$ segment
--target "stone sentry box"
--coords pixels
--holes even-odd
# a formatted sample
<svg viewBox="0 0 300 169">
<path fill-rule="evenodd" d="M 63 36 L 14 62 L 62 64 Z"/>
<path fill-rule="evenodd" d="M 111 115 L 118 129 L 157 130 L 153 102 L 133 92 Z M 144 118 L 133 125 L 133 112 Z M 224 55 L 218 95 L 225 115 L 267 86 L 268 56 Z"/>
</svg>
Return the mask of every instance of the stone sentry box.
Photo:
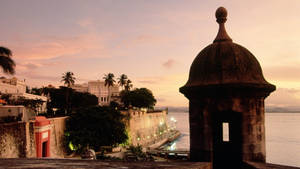
<svg viewBox="0 0 300 169">
<path fill-rule="evenodd" d="M 265 141 L 265 130 L 264 99 L 277 88 L 264 79 L 260 65 L 254 55 L 245 48 L 233 42 L 226 32 L 224 25 L 227 19 L 227 12 L 225 8 L 221 7 L 216 10 L 216 17 L 219 24 L 219 30 L 217 36 L 214 41 L 200 52 L 191 65 L 188 82 L 180 90 L 189 100 L 190 143 L 190 157 L 192 161 L 198 161 L 213 162 L 213 169 L 222 168 L 241 168 L 243 161 L 252 161 L 265 163 L 266 158 Z"/>
<path fill-rule="evenodd" d="M 34 126 L 35 137 L 36 145 L 36 155 L 38 158 L 45 157 L 50 157 L 50 133 L 51 127 L 50 120 L 47 119 L 43 116 L 37 116 L 36 119 Z"/>
</svg>

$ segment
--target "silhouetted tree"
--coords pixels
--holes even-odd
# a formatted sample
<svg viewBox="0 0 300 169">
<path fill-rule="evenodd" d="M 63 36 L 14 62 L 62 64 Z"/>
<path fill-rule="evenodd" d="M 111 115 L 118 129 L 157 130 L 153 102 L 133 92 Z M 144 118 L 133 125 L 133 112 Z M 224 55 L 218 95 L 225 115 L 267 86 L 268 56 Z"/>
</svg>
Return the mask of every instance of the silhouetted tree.
<svg viewBox="0 0 300 169">
<path fill-rule="evenodd" d="M 109 107 L 93 106 L 95 107 L 83 108 L 78 110 L 76 114 L 71 114 L 67 121 L 65 134 L 66 132 L 65 142 L 66 140 L 66 146 L 72 145 L 73 148 L 79 152 L 86 147 L 89 147 L 96 150 L 99 150 L 100 146 L 115 146 L 124 142 L 128 139 L 126 132 L 126 129 L 124 121 L 125 116 L 121 114 L 121 112 L 113 108 Z"/>
<path fill-rule="evenodd" d="M 108 98 L 108 102 L 110 102 L 111 98 L 111 93 L 110 88 L 112 85 L 113 87 L 115 82 L 114 78 L 114 74 L 113 73 L 109 73 L 105 75 L 104 75 L 103 79 L 105 80 L 105 86 L 109 87 L 108 88 L 108 93 L 109 97 Z"/>
<path fill-rule="evenodd" d="M 130 105 L 135 107 L 144 108 L 153 108 L 156 102 L 156 100 L 150 90 L 146 88 L 136 88 L 135 90 L 131 91 L 129 91 L 123 90 L 120 95 L 121 96 L 121 100 L 125 107 L 129 107 Z"/>
<path fill-rule="evenodd" d="M 70 107 L 71 102 L 70 99 L 70 95 L 72 91 L 70 88 L 73 84 L 74 85 L 76 78 L 74 76 L 73 72 L 67 72 L 63 74 L 62 79 L 61 81 L 64 82 L 65 85 L 67 85 L 67 88 L 65 88 L 66 96 L 65 94 L 66 98 L 65 113 L 66 114 L 70 114 L 72 110 L 71 109 L 71 105 Z"/>
<path fill-rule="evenodd" d="M 127 79 L 128 79 L 127 75 L 123 74 L 118 78 L 118 84 L 123 88 L 126 84 Z"/>
<path fill-rule="evenodd" d="M 30 91 L 31 94 L 40 95 L 42 95 L 42 88 L 38 88 L 34 87 L 36 88 L 32 88 Z"/>
<path fill-rule="evenodd" d="M 12 54 L 11 50 L 5 47 L 1 47 L 0 45 L 0 67 L 2 67 L 4 73 L 9 74 L 14 74 L 15 72 L 15 68 L 16 64 L 15 63 L 12 59 L 12 57 L 11 59 Z"/>
<path fill-rule="evenodd" d="M 65 111 L 66 99 L 66 90 L 70 90 L 70 98 L 71 102 L 70 107 L 70 115 L 72 111 L 76 112 L 77 109 L 84 107 L 86 107 L 98 105 L 98 98 L 94 95 L 87 93 L 77 92 L 73 89 L 61 86 L 60 88 L 51 88 L 45 87 L 41 88 L 47 95 L 49 98 L 49 100 L 47 104 L 47 112 L 49 116 L 53 116 L 54 115 L 53 108 L 56 108 L 56 115 L 63 115 L 65 114 L 64 109 Z"/>
<path fill-rule="evenodd" d="M 71 87 L 71 85 L 74 85 L 76 78 L 74 76 L 73 72 L 67 72 L 63 74 L 62 79 L 61 81 L 64 82 L 65 85 L 67 85 L 67 87 Z"/>
<path fill-rule="evenodd" d="M 128 79 L 126 82 L 125 86 L 125 90 L 127 91 L 131 91 L 130 90 L 133 86 L 131 80 Z"/>
</svg>

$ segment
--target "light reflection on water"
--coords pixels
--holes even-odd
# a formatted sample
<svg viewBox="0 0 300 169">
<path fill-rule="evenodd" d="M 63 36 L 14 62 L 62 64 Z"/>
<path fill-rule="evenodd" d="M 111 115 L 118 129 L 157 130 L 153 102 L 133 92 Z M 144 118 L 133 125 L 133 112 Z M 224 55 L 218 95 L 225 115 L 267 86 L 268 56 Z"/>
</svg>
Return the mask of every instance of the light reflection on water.
<svg viewBox="0 0 300 169">
<path fill-rule="evenodd" d="M 300 113 L 266 113 L 265 126 L 266 124 L 266 152 L 267 156 L 266 158 L 267 162 L 271 163 L 287 165 L 292 166 L 296 166 L 300 167 Z M 189 143 L 190 145 L 189 136 L 189 128 L 188 113 L 175 113 L 169 112 L 168 119 L 173 117 L 177 120 L 176 125 L 177 130 L 181 131 L 181 136 L 174 142 L 166 146 L 165 149 L 171 148 L 175 150 L 189 150 Z"/>
</svg>

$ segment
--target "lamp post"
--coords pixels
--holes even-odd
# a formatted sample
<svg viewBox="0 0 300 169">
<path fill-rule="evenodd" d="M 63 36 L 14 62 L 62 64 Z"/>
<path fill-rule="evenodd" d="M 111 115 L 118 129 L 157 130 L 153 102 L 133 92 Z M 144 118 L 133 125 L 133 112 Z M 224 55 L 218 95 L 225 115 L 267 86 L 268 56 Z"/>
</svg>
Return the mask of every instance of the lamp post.
<svg viewBox="0 0 300 169">
<path fill-rule="evenodd" d="M 52 108 L 53 112 L 54 112 L 53 116 L 55 116 L 56 112 L 58 109 L 59 108 Z"/>
</svg>

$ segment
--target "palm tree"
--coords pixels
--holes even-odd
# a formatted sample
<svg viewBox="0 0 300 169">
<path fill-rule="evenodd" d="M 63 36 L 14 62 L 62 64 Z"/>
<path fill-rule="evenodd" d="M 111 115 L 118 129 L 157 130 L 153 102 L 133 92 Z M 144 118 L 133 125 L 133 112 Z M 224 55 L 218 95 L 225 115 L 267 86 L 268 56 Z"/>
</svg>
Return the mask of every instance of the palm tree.
<svg viewBox="0 0 300 169">
<path fill-rule="evenodd" d="M 11 50 L 5 47 L 1 47 L 0 45 L 0 68 L 1 66 L 5 74 L 11 74 L 11 75 L 15 73 L 15 68 L 16 64 L 15 63 L 12 59 L 12 57 L 11 59 L 12 54 Z"/>
<path fill-rule="evenodd" d="M 108 102 L 110 102 L 111 95 L 110 90 L 110 86 L 114 86 L 115 81 L 114 78 L 114 74 L 113 73 L 109 73 L 105 75 L 104 75 L 103 79 L 105 79 L 105 86 L 108 86 L 108 94 L 109 98 L 108 96 Z"/>
<path fill-rule="evenodd" d="M 74 73 L 72 72 L 67 72 L 63 74 L 62 79 L 61 81 L 64 82 L 65 85 L 67 85 L 66 92 L 66 99 L 65 114 L 68 114 L 72 112 L 71 108 L 70 93 L 71 92 L 70 88 L 73 84 L 74 85 L 76 78 L 74 77 Z"/>
<path fill-rule="evenodd" d="M 74 85 L 76 78 L 74 76 L 73 72 L 67 72 L 63 74 L 61 82 L 64 82 L 65 86 L 66 84 L 68 88 L 70 88 L 72 84 L 73 85 Z"/>
<path fill-rule="evenodd" d="M 123 74 L 119 77 L 121 78 L 118 78 L 118 83 L 123 89 L 123 85 L 124 87 L 128 78 L 127 75 Z"/>
<path fill-rule="evenodd" d="M 125 86 L 125 90 L 128 91 L 133 87 L 132 82 L 129 78 L 126 82 Z"/>
</svg>

